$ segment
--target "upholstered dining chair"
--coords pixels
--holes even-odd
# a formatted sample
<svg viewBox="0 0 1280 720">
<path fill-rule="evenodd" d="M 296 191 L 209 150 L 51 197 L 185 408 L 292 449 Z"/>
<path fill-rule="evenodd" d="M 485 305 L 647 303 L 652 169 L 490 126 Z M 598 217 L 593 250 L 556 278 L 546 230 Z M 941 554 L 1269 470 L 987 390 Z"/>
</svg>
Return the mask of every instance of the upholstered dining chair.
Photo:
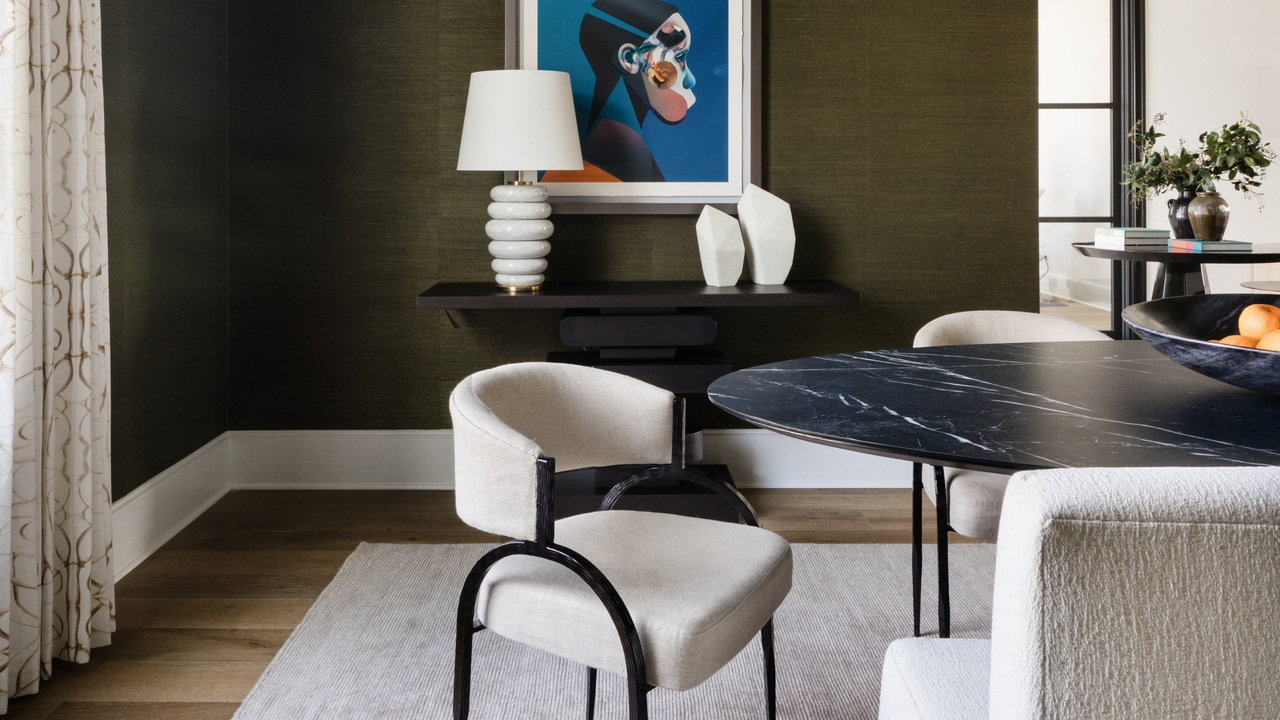
<svg viewBox="0 0 1280 720">
<path fill-rule="evenodd" d="M 891 643 L 884 658 L 879 720 L 1134 720 L 1280 718 L 1280 554 L 1280 467 L 1262 468 L 1145 468 L 1049 470 L 1019 473 L 1008 484 L 996 563 L 991 640 L 912 638 Z"/>
<path fill-rule="evenodd" d="M 485 630 L 587 666 L 586 718 L 593 718 L 598 668 L 626 677 L 630 720 L 647 719 L 647 694 L 656 687 L 682 691 L 698 686 L 739 653 L 758 632 L 764 653 L 766 718 L 776 718 L 772 615 L 791 589 L 792 558 L 788 542 L 761 527 L 749 502 L 728 483 L 683 466 L 684 402 L 666 391 L 613 372 L 565 364 L 523 363 L 482 371 L 465 378 L 449 397 L 455 440 L 456 501 L 458 516 L 476 529 L 515 538 L 484 555 L 469 573 L 461 593 L 457 621 L 454 720 L 465 720 L 469 713 L 473 634 Z M 746 525 L 657 513 L 612 510 L 613 504 L 629 489 L 654 476 L 671 476 L 715 490 L 739 512 Z M 652 466 L 617 485 L 604 499 L 602 510 L 554 521 L 555 471 L 624 464 Z"/>
<path fill-rule="evenodd" d="M 1009 476 L 975 471 L 933 467 L 934 483 L 923 484 L 921 463 L 913 463 L 913 624 L 915 636 L 920 635 L 920 596 L 922 557 L 922 489 L 937 508 L 938 606 L 940 637 L 949 637 L 950 611 L 947 554 L 947 530 L 951 529 L 961 535 L 996 542 L 1003 496 Z M 914 347 L 1008 343 L 1111 340 L 1110 336 L 1068 320 L 1034 313 L 1007 311 L 971 311 L 951 314 L 934 319 L 922 327 L 915 336 Z"/>
</svg>

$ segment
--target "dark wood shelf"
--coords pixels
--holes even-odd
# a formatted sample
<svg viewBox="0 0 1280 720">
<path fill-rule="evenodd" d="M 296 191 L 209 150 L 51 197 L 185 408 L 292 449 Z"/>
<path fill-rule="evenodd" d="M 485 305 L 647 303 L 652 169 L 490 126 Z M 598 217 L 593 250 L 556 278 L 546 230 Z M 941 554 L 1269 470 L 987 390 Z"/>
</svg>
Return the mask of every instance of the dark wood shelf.
<svg viewBox="0 0 1280 720">
<path fill-rule="evenodd" d="M 700 281 L 614 281 L 548 282 L 535 292 L 510 293 L 490 283 L 438 283 L 417 297 L 417 308 L 452 310 L 485 309 L 658 308 L 689 307 L 788 307 L 855 306 L 861 302 L 859 292 L 829 280 L 799 280 L 780 285 L 760 285 L 745 283 L 730 287 L 711 287 Z"/>
</svg>

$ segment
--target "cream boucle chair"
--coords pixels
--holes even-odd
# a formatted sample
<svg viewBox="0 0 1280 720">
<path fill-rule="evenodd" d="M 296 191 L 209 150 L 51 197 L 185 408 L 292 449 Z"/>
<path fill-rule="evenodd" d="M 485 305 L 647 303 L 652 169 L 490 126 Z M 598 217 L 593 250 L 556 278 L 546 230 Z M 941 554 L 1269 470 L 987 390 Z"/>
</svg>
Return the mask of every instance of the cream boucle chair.
<svg viewBox="0 0 1280 720">
<path fill-rule="evenodd" d="M 949 637 L 949 602 L 946 528 L 961 535 L 996 542 L 1003 496 L 1009 476 L 970 470 L 934 467 L 934 483 L 922 483 L 922 464 L 915 463 L 913 469 L 913 603 L 914 635 L 920 635 L 920 600 L 922 537 L 922 503 L 920 497 L 922 488 L 938 509 L 939 636 Z M 914 347 L 1008 343 L 1111 340 L 1108 335 L 1067 320 L 1033 313 L 1006 311 L 972 311 L 946 315 L 929 322 L 919 330 L 914 340 Z"/>
<path fill-rule="evenodd" d="M 469 712 L 472 635 L 484 629 L 587 666 L 587 719 L 594 714 L 596 669 L 619 673 L 628 679 L 630 720 L 647 719 L 647 693 L 656 686 L 681 691 L 696 687 L 736 656 L 759 631 L 765 658 L 765 700 L 768 720 L 775 718 L 772 615 L 791 589 L 792 558 L 788 542 L 760 527 L 748 502 L 732 486 L 683 466 L 684 404 L 669 392 L 609 371 L 563 364 L 524 363 L 482 371 L 463 380 L 449 398 L 455 438 L 456 496 L 458 516 L 477 529 L 514 538 L 479 559 L 465 582 L 459 604 L 454 704 L 455 720 L 465 720 Z M 626 489 L 654 475 L 673 475 L 718 491 L 748 522 L 742 525 L 657 513 L 608 510 Z M 601 511 L 554 521 L 555 471 L 623 464 L 657 465 L 623 482 L 607 495 Z"/>
<path fill-rule="evenodd" d="M 991 640 L 905 639 L 890 644 L 883 666 L 879 720 L 1066 720 L 1206 718 L 1280 718 L 1280 468 L 1264 468 L 1141 468 L 1049 470 L 1019 473 L 1009 483 L 999 533 Z"/>
</svg>

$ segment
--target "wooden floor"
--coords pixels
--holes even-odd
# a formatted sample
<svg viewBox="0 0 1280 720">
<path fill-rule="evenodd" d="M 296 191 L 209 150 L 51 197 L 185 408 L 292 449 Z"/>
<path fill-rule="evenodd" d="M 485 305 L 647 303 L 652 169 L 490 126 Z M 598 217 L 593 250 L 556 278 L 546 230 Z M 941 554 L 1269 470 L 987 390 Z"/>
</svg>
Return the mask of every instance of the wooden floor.
<svg viewBox="0 0 1280 720">
<path fill-rule="evenodd" d="M 55 661 L 54 673 L 37 695 L 12 699 L 7 718 L 23 720 L 223 720 L 231 717 L 279 648 L 358 543 L 464 543 L 501 541 L 464 525 L 456 518 L 451 491 L 238 491 L 228 495 L 117 584 L 117 629 L 110 646 L 93 650 L 91 662 L 81 665 Z M 746 492 L 765 525 L 795 543 L 910 543 L 910 493 L 906 490 L 757 490 Z M 934 527 L 933 507 L 925 501 L 925 528 Z M 951 533 L 953 543 L 965 540 Z"/>
<path fill-rule="evenodd" d="M 1109 311 L 1096 308 L 1069 300 L 1056 299 L 1054 300 L 1062 305 L 1049 305 L 1040 307 L 1040 314 L 1052 316 L 1072 321 L 1100 331 L 1107 331 L 1111 330 L 1112 319 Z"/>
</svg>

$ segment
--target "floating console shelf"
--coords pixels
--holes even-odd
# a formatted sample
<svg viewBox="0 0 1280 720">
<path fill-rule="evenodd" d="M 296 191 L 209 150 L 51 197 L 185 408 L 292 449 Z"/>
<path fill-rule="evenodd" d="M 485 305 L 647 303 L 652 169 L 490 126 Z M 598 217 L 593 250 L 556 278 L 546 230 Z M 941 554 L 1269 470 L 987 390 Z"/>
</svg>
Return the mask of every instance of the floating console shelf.
<svg viewBox="0 0 1280 720">
<path fill-rule="evenodd" d="M 488 283 L 439 283 L 417 297 L 418 309 L 465 310 L 510 309 L 565 309 L 559 332 L 563 344 L 573 348 L 594 347 L 593 351 L 551 351 L 546 360 L 599 367 L 626 374 L 679 393 L 703 393 L 710 382 L 730 371 L 728 360 L 719 352 L 705 348 L 716 338 L 716 322 L 705 309 L 727 307 L 795 307 L 858 306 L 859 293 L 831 280 L 801 280 L 779 285 L 740 284 L 732 287 L 711 287 L 700 281 L 622 281 L 548 282 L 537 292 L 512 293 Z"/>
</svg>

